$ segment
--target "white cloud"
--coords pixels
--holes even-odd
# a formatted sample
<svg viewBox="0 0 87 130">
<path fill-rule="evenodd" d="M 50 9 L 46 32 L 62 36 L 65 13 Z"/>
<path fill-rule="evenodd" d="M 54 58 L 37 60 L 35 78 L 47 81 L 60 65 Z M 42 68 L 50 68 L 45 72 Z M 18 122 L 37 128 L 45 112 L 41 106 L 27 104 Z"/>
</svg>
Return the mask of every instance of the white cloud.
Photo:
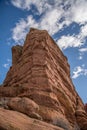
<svg viewBox="0 0 87 130">
<path fill-rule="evenodd" d="M 49 31 L 48 32 L 52 35 L 59 31 L 62 27 L 61 28 L 60 24 L 58 24 L 59 21 L 63 13 L 63 11 L 60 7 L 60 9 L 54 9 L 47 12 L 41 19 L 40 23 L 39 24 L 41 29 L 45 29 Z"/>
<path fill-rule="evenodd" d="M 80 51 L 78 59 L 81 60 L 83 59 L 83 55 Z"/>
<path fill-rule="evenodd" d="M 45 1 L 41 0 L 11 0 L 11 3 L 18 8 L 25 10 L 30 10 L 31 8 L 32 3 L 34 6 L 35 4 L 35 6 L 40 14 L 47 11 L 56 9 L 61 7 L 64 11 L 65 11 L 64 16 L 68 18 L 66 18 L 67 22 L 69 20 L 70 22 L 74 22 L 78 23 L 83 24 L 86 22 L 87 22 L 87 12 L 86 14 L 87 10 L 87 1 L 85 0 L 65 0 L 67 1 L 61 0 L 43 0 Z"/>
<path fill-rule="evenodd" d="M 87 48 L 86 47 L 84 48 L 80 48 L 79 51 L 79 55 L 78 59 L 81 60 L 83 59 L 84 52 L 85 54 L 87 52 Z"/>
<path fill-rule="evenodd" d="M 16 23 L 16 25 L 12 30 L 12 38 L 15 42 L 17 44 L 23 44 L 24 42 L 25 37 L 28 32 L 29 28 L 31 27 L 35 27 L 41 29 L 45 29 L 52 35 L 53 35 L 59 31 L 59 30 L 63 30 L 65 26 L 69 26 L 71 23 L 75 22 L 78 24 L 83 24 L 83 25 L 80 29 L 80 33 L 76 36 L 61 36 L 58 40 L 57 42 L 59 46 L 63 49 L 65 49 L 69 47 L 79 47 L 85 44 L 85 38 L 87 35 L 87 12 L 87 1 L 85 0 L 65 0 L 67 1 L 59 0 L 39 0 L 11 0 L 11 3 L 18 8 L 22 9 L 23 10 L 31 10 L 32 12 L 32 8 L 31 5 L 33 4 L 36 8 L 38 11 L 38 13 L 35 9 L 34 15 L 29 15 L 24 19 L 20 19 L 20 21 Z M 36 21 L 36 18 L 33 16 L 36 14 L 44 14 L 38 19 L 40 20 Z M 34 8 L 33 9 L 34 11 Z M 64 20 L 61 20 L 62 19 Z"/>
<path fill-rule="evenodd" d="M 75 67 L 75 69 L 74 69 L 72 78 L 75 79 L 80 76 L 82 75 L 86 76 L 87 74 L 87 69 L 84 68 L 84 65 L 80 66 Z"/>
<path fill-rule="evenodd" d="M 78 24 L 83 24 L 83 26 L 81 26 L 80 31 L 80 33 L 75 36 L 76 35 L 72 36 L 74 35 L 70 36 L 61 36 L 60 39 L 59 38 L 57 42 L 60 47 L 60 48 L 65 49 L 69 47 L 79 47 L 85 44 L 85 38 L 87 35 L 87 23 L 86 25 L 87 21 L 87 12 L 86 14 L 87 10 L 87 1 L 85 0 L 81 1 L 83 0 L 78 0 L 74 1 L 76 0 L 69 1 L 71 0 L 67 0 L 66 5 L 70 5 L 69 9 L 67 9 L 64 15 L 65 15 L 65 20 L 64 22 L 68 21 L 69 23 L 69 24 L 73 22 L 76 22 Z M 82 59 L 82 56 L 80 56 L 79 59 Z"/>
<path fill-rule="evenodd" d="M 7 62 L 11 63 L 11 59 L 7 59 Z"/>
<path fill-rule="evenodd" d="M 83 69 L 79 66 L 78 66 L 74 69 L 72 78 L 74 79 L 80 76 L 81 74 L 82 76 Z"/>
<path fill-rule="evenodd" d="M 37 9 L 39 14 L 40 14 L 44 12 L 49 8 L 51 8 L 51 3 L 55 3 L 50 1 L 52 0 L 48 1 L 50 0 L 43 0 L 45 1 L 41 0 L 11 0 L 11 2 L 14 6 L 23 10 L 30 10 L 31 9 L 31 5 L 35 5 L 35 6 Z"/>
<path fill-rule="evenodd" d="M 83 38 L 87 37 L 87 24 L 86 24 L 81 27 L 80 36 Z"/>
<path fill-rule="evenodd" d="M 83 56 L 81 55 L 79 55 L 78 59 L 81 60 L 83 59 Z"/>
<path fill-rule="evenodd" d="M 30 27 L 38 28 L 40 29 L 44 29 L 48 30 L 48 32 L 52 35 L 59 31 L 62 27 L 64 25 L 60 26 L 60 23 L 58 26 L 58 21 L 59 21 L 63 12 L 62 10 L 61 12 L 61 8 L 58 12 L 58 9 L 53 9 L 55 10 L 51 10 L 44 14 L 44 17 L 43 15 L 39 21 L 37 21 L 35 20 L 32 15 L 27 16 L 27 18 L 25 19 L 21 19 L 17 24 L 16 22 L 16 26 L 12 29 L 12 38 L 15 42 L 15 43 L 19 44 L 23 44 L 24 42 L 25 37 L 28 32 Z"/>
<path fill-rule="evenodd" d="M 4 64 L 3 65 L 4 68 L 8 69 L 11 65 L 11 59 L 7 59 L 6 63 Z"/>
<path fill-rule="evenodd" d="M 80 48 L 79 51 L 82 52 L 87 52 L 87 48 Z"/>
<path fill-rule="evenodd" d="M 84 44 L 83 43 L 80 39 L 77 38 L 79 37 L 73 36 L 62 36 L 57 42 L 57 43 L 61 49 L 65 49 L 69 47 L 79 47 Z"/>
<path fill-rule="evenodd" d="M 33 2 L 34 1 L 36 0 L 30 1 L 32 0 L 11 0 L 11 2 L 15 7 L 25 10 L 23 9 L 29 10 L 30 8 L 30 6 Z"/>
<path fill-rule="evenodd" d="M 9 68 L 9 64 L 7 63 L 2 65 L 4 66 L 3 67 L 8 69 Z"/>
<path fill-rule="evenodd" d="M 31 27 L 38 27 L 38 25 L 31 15 L 29 16 L 25 19 L 21 19 L 17 24 L 16 22 L 16 26 L 12 29 L 12 38 L 15 42 L 16 43 L 20 45 L 22 45 L 24 42 L 25 36 L 26 38 L 26 34 L 28 31 L 30 26 Z"/>
<path fill-rule="evenodd" d="M 72 3 L 74 4 L 72 4 L 70 9 L 71 11 L 70 10 L 71 16 L 72 21 L 75 21 L 77 23 L 83 24 L 87 22 L 87 1 L 85 0 L 76 0 L 76 1 Z"/>
</svg>

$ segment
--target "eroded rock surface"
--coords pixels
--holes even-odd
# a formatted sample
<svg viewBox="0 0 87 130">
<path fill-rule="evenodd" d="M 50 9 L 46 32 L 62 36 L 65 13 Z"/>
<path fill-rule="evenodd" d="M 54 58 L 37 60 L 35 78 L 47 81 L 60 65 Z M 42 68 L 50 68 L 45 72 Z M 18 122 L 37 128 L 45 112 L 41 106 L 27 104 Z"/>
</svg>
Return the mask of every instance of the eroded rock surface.
<svg viewBox="0 0 87 130">
<path fill-rule="evenodd" d="M 20 119 L 18 116 L 18 120 L 17 122 L 19 127 L 17 127 L 24 130 L 24 124 L 26 127 L 26 123 L 21 125 L 23 126 L 22 128 L 20 124 L 22 113 L 25 114 L 27 119 L 31 122 L 31 120 L 36 120 L 37 123 L 33 125 L 34 122 L 30 123 L 27 120 L 27 125 L 26 130 L 28 129 L 37 130 L 37 129 L 44 130 L 48 129 L 49 130 L 87 130 L 87 116 L 84 107 L 84 105 L 81 99 L 77 93 L 70 77 L 70 67 L 68 63 L 67 59 L 53 40 L 49 35 L 47 31 L 43 30 L 31 29 L 29 33 L 30 34 L 27 34 L 25 42 L 23 47 L 19 46 L 13 47 L 12 52 L 12 66 L 8 72 L 3 84 L 0 88 L 0 100 L 2 109 L 0 109 L 0 114 L 3 111 L 4 118 L 7 118 L 6 112 L 17 113 L 13 111 L 17 111 L 20 115 Z M 10 125 L 13 127 L 16 123 L 16 117 L 14 117 L 14 122 Z M 0 123 L 1 128 L 5 122 L 3 124 L 3 116 L 0 120 L 1 124 Z M 45 122 L 49 123 L 45 128 Z M 6 119 L 8 120 L 7 124 L 9 124 L 10 120 Z M 6 130 L 10 130 L 9 126 Z M 4 109 L 10 109 L 9 111 Z M 42 123 L 43 125 L 44 123 L 44 129 L 43 127 Z M 84 124 L 83 122 L 85 122 L 85 126 Z M 32 128 L 31 126 L 32 123 Z"/>
<path fill-rule="evenodd" d="M 87 114 L 87 102 L 85 105 L 85 110 Z"/>
<path fill-rule="evenodd" d="M 14 111 L 2 109 L 0 107 L 0 130 L 65 130 L 61 128 L 47 123 L 34 119 L 30 118 L 27 116 L 21 113 Z"/>
</svg>

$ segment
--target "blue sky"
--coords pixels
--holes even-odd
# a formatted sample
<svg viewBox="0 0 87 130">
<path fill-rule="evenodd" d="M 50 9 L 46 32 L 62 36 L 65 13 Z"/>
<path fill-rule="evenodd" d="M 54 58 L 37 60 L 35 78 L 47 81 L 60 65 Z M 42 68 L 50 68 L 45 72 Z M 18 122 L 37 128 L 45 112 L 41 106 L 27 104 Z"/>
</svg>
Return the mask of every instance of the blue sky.
<svg viewBox="0 0 87 130">
<path fill-rule="evenodd" d="M 46 29 L 50 35 L 51 35 L 65 55 L 68 57 L 68 61 L 70 65 L 71 75 L 71 77 L 75 86 L 75 87 L 83 101 L 85 104 L 87 101 L 87 57 L 86 59 L 87 51 L 87 0 L 0 0 L 0 84 L 2 84 L 8 70 L 11 65 L 11 47 L 18 44 L 23 45 L 26 35 L 31 27 L 34 27 L 40 29 Z"/>
</svg>

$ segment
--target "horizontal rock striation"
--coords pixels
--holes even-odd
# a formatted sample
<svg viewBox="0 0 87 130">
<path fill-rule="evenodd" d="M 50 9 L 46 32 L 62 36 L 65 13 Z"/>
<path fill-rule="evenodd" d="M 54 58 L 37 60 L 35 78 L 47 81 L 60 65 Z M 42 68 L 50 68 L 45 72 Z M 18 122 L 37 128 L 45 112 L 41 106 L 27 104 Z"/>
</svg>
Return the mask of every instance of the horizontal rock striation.
<svg viewBox="0 0 87 130">
<path fill-rule="evenodd" d="M 1 114 L 3 110 L 4 117 L 6 118 L 5 116 L 6 112 L 10 112 L 12 110 L 19 112 L 20 116 L 20 118 L 18 117 L 19 121 L 19 125 L 21 129 L 25 130 L 25 129 L 21 128 L 20 123 L 22 119 L 21 118 L 22 118 L 20 113 L 26 114 L 29 121 L 35 119 L 36 123 L 36 125 L 32 125 L 31 129 L 34 130 L 34 129 L 47 130 L 45 129 L 52 130 L 79 130 L 81 127 L 81 130 L 87 130 L 87 116 L 85 111 L 83 102 L 82 101 L 77 93 L 70 77 L 70 67 L 68 63 L 67 59 L 51 37 L 49 35 L 47 31 L 43 30 L 39 30 L 31 28 L 29 33 L 27 34 L 25 42 L 23 47 L 18 45 L 12 48 L 12 66 L 9 70 L 3 84 L 0 88 L 0 98 L 2 109 L 0 110 Z M 43 123 L 42 122 L 44 123 L 44 128 L 40 128 L 39 123 Z M 45 128 L 45 122 L 49 123 Z M 29 127 L 28 130 L 32 124 L 27 121 L 29 123 Z M 6 110 L 2 108 L 10 109 L 10 111 Z M 17 113 L 13 111 L 12 111 L 11 113 Z M 51 129 L 50 124 L 52 124 L 52 128 Z M 1 117 L 0 122 L 3 120 Z M 85 127 L 83 122 L 83 121 L 85 122 Z M 7 124 L 9 124 L 9 119 Z M 11 124 L 13 126 L 14 124 L 15 123 Z M 55 128 L 53 127 L 55 124 Z M 10 130 L 10 128 L 7 129 Z M 26 124 L 21 124 L 24 125 Z M 35 128 L 33 127 L 36 126 Z"/>
</svg>

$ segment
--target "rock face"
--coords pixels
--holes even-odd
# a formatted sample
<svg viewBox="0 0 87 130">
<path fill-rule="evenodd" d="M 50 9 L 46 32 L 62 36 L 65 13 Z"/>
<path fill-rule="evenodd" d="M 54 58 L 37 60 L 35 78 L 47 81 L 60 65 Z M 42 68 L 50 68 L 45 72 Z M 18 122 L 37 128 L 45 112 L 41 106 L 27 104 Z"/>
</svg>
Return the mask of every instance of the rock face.
<svg viewBox="0 0 87 130">
<path fill-rule="evenodd" d="M 30 118 L 25 115 L 15 111 L 13 111 L 9 110 L 11 111 L 3 109 L 0 108 L 0 130 L 65 130 L 61 128 L 47 123 L 34 119 Z"/>
<path fill-rule="evenodd" d="M 87 102 L 85 105 L 85 110 L 87 114 Z"/>
<path fill-rule="evenodd" d="M 22 46 L 17 45 L 15 48 L 15 45 L 12 49 L 12 65 L 18 64 L 17 63 L 19 58 L 21 57 L 22 53 Z"/>
<path fill-rule="evenodd" d="M 14 130 L 31 130 L 29 129 L 36 130 L 47 130 L 45 129 L 52 130 L 87 130 L 87 115 L 85 111 L 84 104 L 75 90 L 72 81 L 70 77 L 70 67 L 68 63 L 67 59 L 53 40 L 45 30 L 41 31 L 41 30 L 34 29 L 32 28 L 27 36 L 23 47 L 19 46 L 18 45 L 12 48 L 12 66 L 8 72 L 3 84 L 0 88 L 0 106 L 2 107 L 0 110 L 0 115 L 2 115 L 0 119 L 0 126 L 2 130 L 13 130 L 9 127 L 9 123 L 13 129 L 16 127 L 16 122 L 18 125 L 17 124 L 18 127 Z M 7 117 L 8 113 L 11 118 L 10 119 Z M 13 121 L 11 121 L 12 119 L 12 114 L 13 116 Z M 5 117 L 7 121 L 6 123 L 5 121 Z M 5 109 L 9 109 L 10 110 L 5 110 Z"/>
</svg>

